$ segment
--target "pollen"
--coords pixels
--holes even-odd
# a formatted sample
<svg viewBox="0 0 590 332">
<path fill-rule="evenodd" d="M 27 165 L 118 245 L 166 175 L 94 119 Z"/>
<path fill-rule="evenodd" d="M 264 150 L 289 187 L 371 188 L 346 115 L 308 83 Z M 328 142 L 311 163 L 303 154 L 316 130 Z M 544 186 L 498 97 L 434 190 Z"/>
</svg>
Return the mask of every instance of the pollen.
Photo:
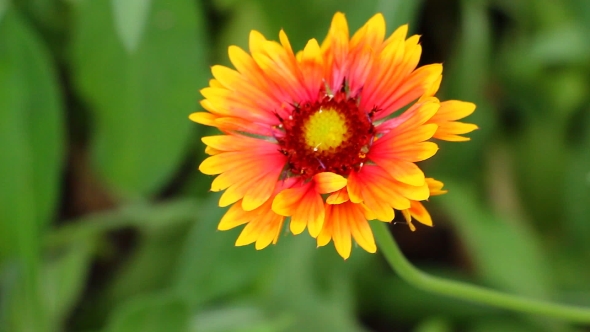
<svg viewBox="0 0 590 332">
<path fill-rule="evenodd" d="M 348 130 L 348 126 L 346 124 L 346 118 L 336 110 L 332 109 L 324 109 L 320 108 L 317 112 L 311 115 L 304 126 L 304 134 L 307 145 L 315 151 L 323 151 L 333 149 L 339 147 L 346 138 Z"/>
</svg>

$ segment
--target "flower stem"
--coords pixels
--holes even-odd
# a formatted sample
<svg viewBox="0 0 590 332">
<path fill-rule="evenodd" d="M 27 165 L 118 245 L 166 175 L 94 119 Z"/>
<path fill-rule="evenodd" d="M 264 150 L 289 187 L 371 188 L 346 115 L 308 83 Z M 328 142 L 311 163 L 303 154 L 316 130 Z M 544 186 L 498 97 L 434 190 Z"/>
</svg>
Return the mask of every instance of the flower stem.
<svg viewBox="0 0 590 332">
<path fill-rule="evenodd" d="M 557 318 L 573 322 L 590 323 L 590 308 L 559 304 L 523 297 L 460 282 L 437 277 L 424 273 L 411 264 L 405 257 L 390 233 L 386 223 L 376 222 L 373 226 L 376 240 L 379 247 L 392 269 L 403 279 L 414 286 L 420 289 L 456 298 L 489 305 L 496 307 L 520 312 Z"/>
</svg>

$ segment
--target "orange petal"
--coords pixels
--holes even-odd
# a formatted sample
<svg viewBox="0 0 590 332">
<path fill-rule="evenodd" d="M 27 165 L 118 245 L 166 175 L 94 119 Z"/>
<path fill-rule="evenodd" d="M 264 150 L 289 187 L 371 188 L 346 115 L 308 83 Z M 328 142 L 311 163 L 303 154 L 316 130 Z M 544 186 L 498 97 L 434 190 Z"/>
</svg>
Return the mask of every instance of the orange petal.
<svg viewBox="0 0 590 332">
<path fill-rule="evenodd" d="M 307 226 L 311 236 L 315 238 L 320 232 L 323 225 L 325 213 L 324 208 L 324 203 L 319 193 L 315 191 L 313 182 L 309 182 L 301 187 L 292 188 L 281 191 L 275 198 L 271 207 L 275 213 L 285 216 L 291 216 L 290 228 L 292 233 L 296 235 L 302 233 Z"/>
<path fill-rule="evenodd" d="M 213 114 L 205 112 L 197 112 L 189 115 L 189 119 L 194 122 L 209 126 L 215 126 L 215 122 L 213 121 L 218 117 Z"/>
<path fill-rule="evenodd" d="M 380 155 L 374 155 L 370 156 L 370 160 L 371 160 L 384 169 L 395 179 L 406 184 L 418 186 L 425 183 L 425 177 L 423 172 L 415 163 L 397 159 L 393 156 L 382 154 Z"/>
<path fill-rule="evenodd" d="M 249 220 L 248 224 L 244 228 L 236 241 L 235 245 L 240 246 L 247 245 L 256 242 L 255 248 L 258 250 L 262 249 L 271 243 L 276 241 L 277 232 L 279 232 L 283 222 L 284 217 L 275 214 L 271 209 L 271 203 L 268 202 L 254 211 L 243 211 L 243 215 L 248 216 Z M 231 207 L 241 208 L 239 203 Z"/>
<path fill-rule="evenodd" d="M 344 202 L 349 201 L 349 197 L 346 187 L 342 189 L 337 191 L 332 194 L 326 199 L 326 203 L 331 204 L 340 204 Z"/>
<path fill-rule="evenodd" d="M 282 169 L 275 168 L 271 168 L 261 179 L 251 186 L 244 196 L 242 202 L 242 206 L 246 211 L 250 211 L 255 209 L 260 206 L 270 198 L 274 190 L 280 175 Z"/>
<path fill-rule="evenodd" d="M 359 172 L 351 172 L 348 179 L 349 194 L 353 203 L 356 201 L 352 200 L 351 187 L 356 196 L 359 191 L 363 201 L 369 210 L 375 214 L 376 219 L 384 221 L 391 221 L 394 216 L 392 205 L 398 208 L 409 204 L 409 200 L 406 205 L 407 200 L 392 189 L 393 184 L 392 180 L 386 172 L 377 166 L 367 165 L 362 168 Z"/>
<path fill-rule="evenodd" d="M 334 220 L 332 224 L 333 229 L 332 236 L 333 241 L 337 251 L 345 260 L 349 258 L 351 250 L 351 234 L 349 225 L 347 221 L 347 215 L 340 209 L 340 205 L 331 205 L 332 209 L 332 212 L 331 216 Z"/>
<path fill-rule="evenodd" d="M 419 202 L 413 201 L 411 207 L 409 211 L 414 219 L 415 219 L 421 223 L 428 226 L 433 226 L 433 223 L 430 215 L 423 205 Z"/>
<path fill-rule="evenodd" d="M 440 119 L 443 120 L 458 120 L 468 116 L 474 112 L 476 108 L 476 105 L 472 103 L 456 100 L 449 100 L 441 102 L 439 110 L 432 120 L 435 121 Z"/>
<path fill-rule="evenodd" d="M 325 208 L 325 219 L 324 224 L 320 233 L 317 238 L 317 247 L 324 246 L 330 242 L 332 238 L 333 227 L 333 223 L 332 212 L 333 207 L 328 204 Z"/>
<path fill-rule="evenodd" d="M 239 203 L 232 205 L 224 215 L 221 220 L 219 224 L 217 229 L 223 231 L 228 230 L 249 222 L 257 215 L 253 212 L 245 211 L 241 208 L 241 204 Z"/>
<path fill-rule="evenodd" d="M 436 180 L 432 178 L 426 178 L 426 182 L 429 188 L 430 194 L 430 196 L 435 196 L 444 194 L 448 192 L 447 190 L 443 190 L 444 183 L 440 181 Z"/>
<path fill-rule="evenodd" d="M 323 83 L 323 76 L 324 72 L 323 59 L 320 47 L 316 39 L 310 39 L 306 45 L 302 53 L 300 64 L 301 71 L 303 76 L 304 84 L 310 99 L 315 98 Z"/>
<path fill-rule="evenodd" d="M 359 245 L 366 251 L 371 253 L 375 253 L 377 249 L 371 228 L 363 213 L 361 205 L 348 202 L 341 205 L 342 209 L 346 209 L 347 216 L 350 229 L 352 236 Z"/>
<path fill-rule="evenodd" d="M 321 194 L 325 194 L 334 192 L 339 190 L 345 187 L 347 183 L 347 179 L 342 176 L 334 173 L 328 172 L 317 173 L 313 178 L 314 183 L 315 182 L 316 187 L 316 191 Z"/>
</svg>

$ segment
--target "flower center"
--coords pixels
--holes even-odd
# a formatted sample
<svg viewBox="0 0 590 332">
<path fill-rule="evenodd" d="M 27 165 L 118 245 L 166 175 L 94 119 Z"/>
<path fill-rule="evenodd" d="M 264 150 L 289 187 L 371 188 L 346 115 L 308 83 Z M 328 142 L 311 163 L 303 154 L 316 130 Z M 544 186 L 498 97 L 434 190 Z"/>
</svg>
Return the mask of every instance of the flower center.
<svg viewBox="0 0 590 332">
<path fill-rule="evenodd" d="M 357 99 L 348 97 L 344 92 L 339 92 L 333 96 L 326 96 L 316 102 L 296 105 L 288 119 L 281 119 L 281 124 L 277 127 L 280 131 L 277 136 L 280 150 L 288 159 L 288 176 L 300 176 L 307 178 L 321 172 L 332 172 L 346 176 L 353 170 L 358 170 L 364 163 L 375 133 L 372 123 L 372 113 L 359 109 Z"/>
<path fill-rule="evenodd" d="M 346 137 L 348 130 L 346 123 L 346 118 L 336 110 L 332 109 L 323 109 L 320 107 L 318 111 L 311 115 L 305 124 L 304 130 L 305 140 L 309 147 L 312 147 L 316 151 L 323 151 L 339 147 Z"/>
</svg>

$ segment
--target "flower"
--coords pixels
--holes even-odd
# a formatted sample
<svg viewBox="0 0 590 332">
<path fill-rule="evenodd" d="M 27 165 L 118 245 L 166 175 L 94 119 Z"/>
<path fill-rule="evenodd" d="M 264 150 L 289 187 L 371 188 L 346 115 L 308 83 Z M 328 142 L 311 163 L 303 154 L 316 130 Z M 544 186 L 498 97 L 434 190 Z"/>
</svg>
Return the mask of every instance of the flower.
<svg viewBox="0 0 590 332">
<path fill-rule="evenodd" d="M 431 227 L 432 220 L 421 202 L 434 195 L 443 193 L 441 182 L 427 178 L 416 163 L 432 157 L 439 148 L 432 138 L 451 141 L 468 140 L 461 135 L 478 128 L 474 125 L 455 122 L 473 112 L 475 105 L 459 101 L 440 102 L 435 96 L 442 78 L 442 64 L 434 64 L 417 67 L 421 53 L 418 35 L 406 38 L 408 28 L 405 24 L 385 40 L 385 21 L 381 14 L 375 15 L 350 38 L 345 15 L 336 12 L 325 41 L 320 45 L 316 39 L 309 40 L 302 51 L 294 53 L 286 34 L 280 30 L 278 42 L 266 40 L 257 30 L 250 33 L 249 53 L 235 46 L 229 46 L 229 57 L 236 70 L 217 65 L 212 67 L 213 80 L 201 93 L 206 98 L 200 102 L 206 112 L 191 113 L 190 120 L 218 128 L 223 134 L 203 138 L 208 156 L 198 168 L 205 174 L 217 176 L 211 184 L 211 191 L 224 191 L 218 205 L 231 206 L 217 228 L 224 230 L 246 224 L 235 245 L 255 244 L 257 250 L 277 241 L 286 218 L 290 218 L 289 229 L 295 235 L 307 230 L 320 247 L 333 240 L 337 251 L 345 260 L 350 254 L 353 240 L 367 252 L 376 252 L 376 246 L 368 220 L 393 221 L 395 210 L 400 210 L 413 230 L 412 218 Z"/>
</svg>

